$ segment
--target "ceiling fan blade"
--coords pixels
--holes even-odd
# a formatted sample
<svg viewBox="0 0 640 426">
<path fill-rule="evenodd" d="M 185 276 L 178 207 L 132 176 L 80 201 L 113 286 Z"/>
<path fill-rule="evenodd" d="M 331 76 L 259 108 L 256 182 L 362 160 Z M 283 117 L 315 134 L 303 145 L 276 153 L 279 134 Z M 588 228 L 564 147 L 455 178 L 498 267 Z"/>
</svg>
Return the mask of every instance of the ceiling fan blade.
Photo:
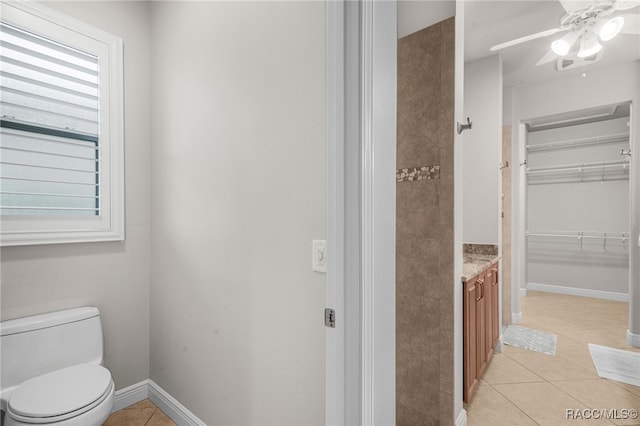
<svg viewBox="0 0 640 426">
<path fill-rule="evenodd" d="M 558 0 L 563 7 L 567 13 L 578 10 L 584 9 L 589 7 L 594 4 L 594 0 Z"/>
<path fill-rule="evenodd" d="M 549 50 L 536 64 L 536 66 L 539 66 L 553 61 L 559 56 L 552 51 L 553 50 Z"/>
<path fill-rule="evenodd" d="M 536 33 L 496 45 L 490 48 L 491 51 L 496 51 L 522 43 L 527 42 L 532 40 L 549 36 L 565 30 L 560 28 L 551 29 Z"/>
<path fill-rule="evenodd" d="M 618 0 L 614 2 L 614 8 L 617 10 L 624 11 L 632 9 L 636 7 L 640 6 L 640 0 Z"/>
<path fill-rule="evenodd" d="M 624 25 L 620 32 L 627 34 L 640 34 L 640 15 L 634 14 L 626 14 L 621 16 L 624 18 Z"/>
</svg>

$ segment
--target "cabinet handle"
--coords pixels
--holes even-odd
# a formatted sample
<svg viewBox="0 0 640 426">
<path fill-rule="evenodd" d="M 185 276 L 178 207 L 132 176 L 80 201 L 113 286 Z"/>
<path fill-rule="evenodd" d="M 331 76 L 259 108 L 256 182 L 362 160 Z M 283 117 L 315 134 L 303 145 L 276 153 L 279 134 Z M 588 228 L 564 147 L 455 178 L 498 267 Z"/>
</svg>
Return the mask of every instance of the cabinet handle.
<svg viewBox="0 0 640 426">
<path fill-rule="evenodd" d="M 484 280 L 478 278 L 477 283 L 481 291 L 480 296 L 475 300 L 477 301 L 481 300 L 484 296 Z"/>
</svg>

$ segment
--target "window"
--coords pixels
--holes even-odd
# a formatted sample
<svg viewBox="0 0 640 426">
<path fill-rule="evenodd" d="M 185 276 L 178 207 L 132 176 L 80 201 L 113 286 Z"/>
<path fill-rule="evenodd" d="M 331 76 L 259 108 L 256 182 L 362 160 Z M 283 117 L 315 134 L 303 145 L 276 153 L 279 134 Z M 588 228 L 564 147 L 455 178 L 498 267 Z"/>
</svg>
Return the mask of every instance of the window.
<svg viewBox="0 0 640 426">
<path fill-rule="evenodd" d="M 0 34 L 0 223 L 2 246 L 72 242 L 124 240 L 122 92 L 122 40 L 36 3 L 1 3 Z"/>
</svg>

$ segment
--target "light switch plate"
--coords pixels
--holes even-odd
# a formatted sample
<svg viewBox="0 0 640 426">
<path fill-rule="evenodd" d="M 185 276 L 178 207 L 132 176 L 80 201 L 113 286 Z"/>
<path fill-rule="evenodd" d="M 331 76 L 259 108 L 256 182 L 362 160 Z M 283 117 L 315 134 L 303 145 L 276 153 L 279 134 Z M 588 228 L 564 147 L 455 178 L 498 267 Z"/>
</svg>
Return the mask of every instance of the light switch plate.
<svg viewBox="0 0 640 426">
<path fill-rule="evenodd" d="M 316 272 L 321 272 L 326 273 L 326 240 L 312 240 L 312 270 Z"/>
</svg>

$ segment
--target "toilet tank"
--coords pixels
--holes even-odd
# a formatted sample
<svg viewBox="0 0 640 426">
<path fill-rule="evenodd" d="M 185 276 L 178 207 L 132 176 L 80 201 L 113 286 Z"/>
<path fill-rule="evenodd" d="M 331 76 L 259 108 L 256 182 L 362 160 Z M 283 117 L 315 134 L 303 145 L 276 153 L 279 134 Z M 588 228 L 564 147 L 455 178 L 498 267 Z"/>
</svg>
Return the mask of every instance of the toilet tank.
<svg viewBox="0 0 640 426">
<path fill-rule="evenodd" d="M 103 337 L 99 310 L 94 307 L 82 307 L 0 322 L 0 392 L 4 394 L 28 379 L 53 371 L 82 363 L 101 364 L 103 359 Z"/>
</svg>

